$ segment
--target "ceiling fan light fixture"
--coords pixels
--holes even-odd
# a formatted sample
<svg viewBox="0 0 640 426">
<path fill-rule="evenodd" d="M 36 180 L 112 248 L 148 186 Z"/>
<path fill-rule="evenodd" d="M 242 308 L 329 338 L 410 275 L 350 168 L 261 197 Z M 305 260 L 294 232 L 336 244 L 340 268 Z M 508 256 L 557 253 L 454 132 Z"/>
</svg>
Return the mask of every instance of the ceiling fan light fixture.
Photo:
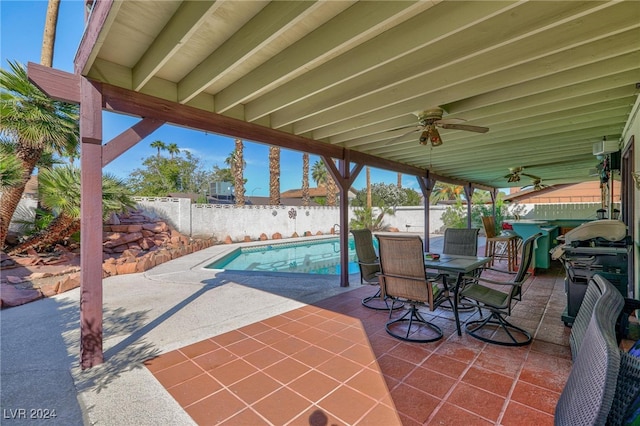
<svg viewBox="0 0 640 426">
<path fill-rule="evenodd" d="M 430 128 L 429 133 L 430 139 L 432 146 L 439 146 L 443 143 L 439 133 L 435 125 L 432 125 L 428 127 Z"/>
<path fill-rule="evenodd" d="M 420 144 L 425 145 L 428 143 L 429 138 L 429 134 L 428 130 L 425 129 L 422 133 L 419 140 Z"/>
</svg>

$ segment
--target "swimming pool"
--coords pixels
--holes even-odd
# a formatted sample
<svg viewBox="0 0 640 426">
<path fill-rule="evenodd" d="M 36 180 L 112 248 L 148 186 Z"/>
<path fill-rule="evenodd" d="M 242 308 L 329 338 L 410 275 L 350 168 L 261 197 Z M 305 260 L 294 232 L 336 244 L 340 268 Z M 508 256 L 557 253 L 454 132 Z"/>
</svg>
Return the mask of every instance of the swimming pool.
<svg viewBox="0 0 640 426">
<path fill-rule="evenodd" d="M 249 247 L 239 248 L 220 259 L 206 266 L 207 269 L 221 269 L 229 271 L 251 271 L 339 275 L 340 271 L 340 257 L 339 238 L 332 238 L 312 241 L 305 241 L 286 243 L 279 243 Z M 359 272 L 353 239 L 350 238 L 348 242 L 349 254 L 349 274 Z"/>
</svg>

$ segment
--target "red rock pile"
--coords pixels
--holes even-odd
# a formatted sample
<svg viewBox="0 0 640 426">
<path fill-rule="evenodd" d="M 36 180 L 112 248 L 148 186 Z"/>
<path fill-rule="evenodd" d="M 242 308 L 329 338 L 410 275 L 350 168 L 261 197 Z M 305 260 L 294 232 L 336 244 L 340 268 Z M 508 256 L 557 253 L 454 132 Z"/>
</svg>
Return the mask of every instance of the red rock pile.
<svg viewBox="0 0 640 426">
<path fill-rule="evenodd" d="M 123 215 L 113 215 L 103 227 L 103 277 L 140 272 L 143 272 L 157 265 L 176 258 L 211 246 L 216 243 L 214 239 L 195 239 L 185 236 L 174 229 L 162 219 L 149 217 L 138 211 L 133 211 Z M 78 249 L 71 251 L 64 247 L 57 245 L 55 254 L 43 255 L 31 250 L 26 257 L 9 257 L 2 253 L 2 279 L 0 285 L 0 307 L 16 306 L 67 291 L 80 285 L 79 260 Z M 51 267 L 58 264 L 61 269 L 57 272 L 38 272 Z M 28 268 L 20 274 L 9 270 L 14 268 Z"/>
<path fill-rule="evenodd" d="M 143 272 L 157 265 L 184 255 L 212 246 L 215 242 L 213 238 L 207 239 L 193 239 L 180 233 L 161 219 L 148 217 L 138 210 L 125 215 L 113 216 L 103 228 L 103 250 L 105 259 L 103 265 L 103 277 L 130 273 Z"/>
</svg>

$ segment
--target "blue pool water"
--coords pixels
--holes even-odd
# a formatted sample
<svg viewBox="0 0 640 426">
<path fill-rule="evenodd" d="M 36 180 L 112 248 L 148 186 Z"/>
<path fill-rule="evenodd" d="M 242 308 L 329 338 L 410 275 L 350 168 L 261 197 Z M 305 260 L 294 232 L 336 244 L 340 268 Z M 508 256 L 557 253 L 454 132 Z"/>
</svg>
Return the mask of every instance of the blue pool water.
<svg viewBox="0 0 640 426">
<path fill-rule="evenodd" d="M 304 241 L 292 243 L 280 243 L 235 249 L 232 253 L 205 267 L 211 269 L 223 269 L 229 271 L 256 271 L 336 275 L 340 275 L 339 238 L 332 238 L 312 241 Z M 350 238 L 349 243 L 349 274 L 359 273 L 354 243 Z"/>
</svg>

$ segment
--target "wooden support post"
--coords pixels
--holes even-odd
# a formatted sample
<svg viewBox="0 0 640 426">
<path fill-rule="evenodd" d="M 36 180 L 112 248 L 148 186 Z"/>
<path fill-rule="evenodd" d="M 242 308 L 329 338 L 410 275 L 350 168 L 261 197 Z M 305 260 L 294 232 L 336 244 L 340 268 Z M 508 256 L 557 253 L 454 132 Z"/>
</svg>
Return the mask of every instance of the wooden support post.
<svg viewBox="0 0 640 426">
<path fill-rule="evenodd" d="M 83 370 L 103 363 L 103 325 L 102 258 L 102 122 L 101 95 L 98 87 L 82 77 L 81 84 L 80 122 L 81 152 L 81 285 L 80 308 L 80 363 Z"/>
<path fill-rule="evenodd" d="M 328 171 L 334 179 L 340 191 L 340 199 L 339 203 L 340 209 L 339 215 L 340 219 L 340 263 L 341 267 L 340 282 L 341 287 L 349 287 L 349 279 L 348 266 L 349 262 L 348 253 L 348 191 L 356 177 L 362 170 L 365 164 L 355 164 L 353 169 L 349 169 L 350 161 L 349 162 L 350 152 L 345 150 L 345 160 L 339 160 L 338 168 L 330 157 L 322 157 Z"/>
<path fill-rule="evenodd" d="M 471 218 L 472 214 L 472 197 L 474 190 L 474 186 L 470 183 L 464 186 L 465 195 L 467 199 L 467 229 L 470 229 L 472 224 Z"/>
<path fill-rule="evenodd" d="M 420 187 L 423 196 L 424 216 L 424 251 L 426 252 L 430 251 L 430 205 L 429 200 L 435 184 L 436 180 L 429 177 L 429 171 L 426 176 L 417 176 L 418 183 Z"/>
</svg>

